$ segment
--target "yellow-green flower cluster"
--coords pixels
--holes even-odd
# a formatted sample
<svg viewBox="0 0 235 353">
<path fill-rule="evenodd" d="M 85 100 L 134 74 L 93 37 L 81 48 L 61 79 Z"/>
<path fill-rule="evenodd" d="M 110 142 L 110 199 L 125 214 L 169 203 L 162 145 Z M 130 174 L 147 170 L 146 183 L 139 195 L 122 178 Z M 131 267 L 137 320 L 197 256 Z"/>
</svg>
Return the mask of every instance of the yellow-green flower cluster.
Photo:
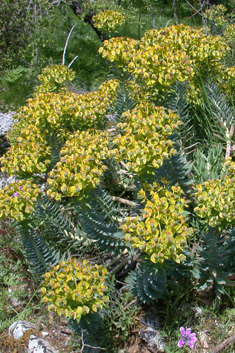
<svg viewBox="0 0 235 353">
<path fill-rule="evenodd" d="M 229 45 L 234 45 L 235 43 L 235 24 L 230 24 L 225 30 L 223 33 L 223 35 L 227 41 Z"/>
<path fill-rule="evenodd" d="M 75 196 L 82 198 L 86 192 L 99 185 L 106 167 L 102 162 L 108 157 L 109 133 L 96 130 L 88 130 L 82 132 L 78 131 L 71 135 L 64 146 L 61 150 L 61 158 L 52 171 L 48 175 L 47 185 L 48 187 L 47 194 L 52 197 L 58 200 L 65 196 L 71 197 Z"/>
<path fill-rule="evenodd" d="M 13 126 L 12 130 L 8 135 L 9 139 L 11 143 L 11 147 L 0 161 L 3 166 L 3 171 L 5 171 L 10 175 L 21 175 L 39 173 L 45 173 L 51 159 L 51 147 L 49 145 L 51 134 L 54 133 L 65 141 L 72 132 L 79 129 L 95 128 L 100 125 L 105 125 L 106 121 L 105 115 L 113 104 L 116 97 L 116 91 L 119 84 L 117 80 L 111 80 L 102 84 L 97 91 L 85 94 L 78 94 L 66 92 L 62 93 L 42 93 L 29 100 L 26 106 L 22 107 L 16 116 L 18 120 Z"/>
<path fill-rule="evenodd" d="M 203 29 L 194 29 L 181 24 L 168 27 L 160 30 L 154 29 L 147 31 L 140 41 L 123 38 L 113 38 L 109 41 L 105 41 L 103 46 L 100 50 L 101 55 L 111 61 L 117 62 L 120 67 L 134 75 L 138 83 L 144 83 L 149 89 L 153 88 L 156 90 L 166 89 L 177 81 L 189 81 L 194 84 L 195 77 L 200 70 L 207 71 L 220 72 L 221 66 L 219 62 L 226 54 L 230 50 L 221 36 L 214 37 L 205 35 Z"/>
<path fill-rule="evenodd" d="M 210 225 L 212 227 L 218 227 L 222 229 L 227 227 L 230 225 L 235 223 L 235 179 L 229 175 L 227 175 L 222 179 L 210 180 L 206 181 L 202 184 L 196 185 L 194 195 L 197 201 L 197 205 L 194 210 L 198 216 L 204 219 L 205 223 Z"/>
<path fill-rule="evenodd" d="M 29 125 L 28 127 L 21 130 L 20 135 L 17 139 L 16 144 L 13 144 L 6 154 L 0 158 L 0 162 L 2 165 L 2 171 L 7 173 L 10 175 L 20 175 L 18 176 L 27 175 L 31 175 L 35 173 L 42 173 L 46 172 L 47 168 L 50 163 L 50 149 L 45 138 L 41 133 L 40 129 L 39 129 L 34 125 Z"/>
<path fill-rule="evenodd" d="M 145 206 L 140 215 L 133 217 L 128 217 L 125 224 L 123 224 L 122 228 L 125 234 L 126 243 L 129 243 L 133 248 L 137 248 L 144 252 L 149 256 L 151 261 L 155 263 L 163 263 L 166 258 L 178 262 L 182 261 L 184 257 L 181 252 L 186 244 L 187 238 L 191 236 L 193 232 L 193 230 L 187 226 L 186 220 L 185 209 L 187 205 L 180 187 L 173 186 L 169 189 L 156 183 L 149 187 L 148 193 L 142 189 L 137 196 L 145 202 Z"/>
<path fill-rule="evenodd" d="M 220 4 L 219 5 L 215 5 L 211 6 L 210 7 L 205 13 L 205 17 L 209 20 L 214 23 L 215 26 L 220 27 L 224 27 L 228 25 L 228 21 L 226 18 L 225 13 L 227 12 L 227 8 L 224 5 Z"/>
<path fill-rule="evenodd" d="M 226 156 L 225 162 L 223 168 L 228 176 L 232 178 L 235 174 L 235 162 L 233 161 L 231 156 L 227 157 Z"/>
<path fill-rule="evenodd" d="M 117 90 L 119 86 L 118 80 L 110 80 L 100 85 L 97 91 L 85 94 L 78 95 L 73 101 L 73 105 L 70 104 L 70 110 L 74 115 L 74 122 L 79 125 L 81 129 L 95 128 L 106 121 L 106 117 L 105 116 L 113 105 L 116 99 L 117 95 Z M 66 105 L 69 100 L 69 96 L 68 99 L 65 103 Z"/>
<path fill-rule="evenodd" d="M 124 69 L 126 68 L 127 64 L 131 61 L 133 57 L 136 53 L 139 47 L 139 41 L 130 38 L 116 37 L 104 42 L 102 47 L 100 47 L 99 52 L 102 56 L 102 57 L 107 59 L 112 62 L 117 62 L 118 66 Z"/>
<path fill-rule="evenodd" d="M 151 30 L 146 33 L 142 40 L 146 45 L 157 45 L 169 47 L 170 45 L 171 51 L 183 51 L 186 55 L 185 59 L 189 60 L 189 66 L 193 65 L 193 69 L 199 69 L 201 66 L 208 65 L 208 68 L 211 65 L 216 67 L 217 64 L 227 53 L 230 50 L 223 39 L 219 36 L 211 36 L 205 35 L 203 28 L 199 29 L 192 28 L 181 24 L 180 25 L 172 26 L 157 31 L 155 30 Z M 188 74 L 186 71 L 186 77 Z"/>
<path fill-rule="evenodd" d="M 222 83 L 220 85 L 223 91 L 229 96 L 229 95 L 233 96 L 234 95 L 235 83 L 235 66 L 231 66 L 233 67 L 226 68 L 222 75 L 222 79 L 223 79 Z"/>
<path fill-rule="evenodd" d="M 131 111 L 127 111 L 122 115 L 124 122 L 117 125 L 121 132 L 113 141 L 115 147 L 110 153 L 116 162 L 125 161 L 128 170 L 139 174 L 146 173 L 153 173 L 154 168 L 158 168 L 163 165 L 164 160 L 175 154 L 174 144 L 170 137 L 178 128 L 181 124 L 181 122 L 176 114 L 171 111 L 167 111 L 162 107 L 157 107 L 150 103 L 141 104 Z"/>
<path fill-rule="evenodd" d="M 94 26 L 101 31 L 103 31 L 109 33 L 114 31 L 117 27 L 121 25 L 125 22 L 125 18 L 124 17 L 120 12 L 111 10 L 107 10 L 102 12 L 101 12 L 98 14 L 94 16 L 93 15 Z"/>
<path fill-rule="evenodd" d="M 70 69 L 63 65 L 51 65 L 51 66 L 44 68 L 41 75 L 37 76 L 39 80 L 42 84 L 38 86 L 35 90 L 35 94 L 42 93 L 53 92 L 57 92 L 61 91 L 66 90 L 65 84 L 69 81 L 72 81 L 75 77 L 75 73 Z"/>
<path fill-rule="evenodd" d="M 40 94 L 31 99 L 28 100 L 28 104 L 19 110 L 17 117 L 22 126 L 33 124 L 44 131 L 45 127 L 51 131 L 58 131 L 59 128 L 68 129 L 74 131 L 73 127 L 78 125 L 81 128 L 87 128 L 94 127 L 102 121 L 109 108 L 112 106 L 116 97 L 116 91 L 119 85 L 118 80 L 109 80 L 101 85 L 98 90 L 90 93 L 78 94 L 70 92 L 58 93 L 48 93 Z"/>
<path fill-rule="evenodd" d="M 35 203 L 40 192 L 40 188 L 35 184 L 32 183 L 28 180 L 22 180 L 20 181 L 14 182 L 6 186 L 0 190 L 0 219 L 8 218 L 12 218 L 18 221 L 24 220 L 29 214 L 33 212 L 34 208 L 34 203 Z"/>
<path fill-rule="evenodd" d="M 45 279 L 43 286 L 41 290 L 43 296 L 42 301 L 48 305 L 48 310 L 56 312 L 59 316 L 63 315 L 78 322 L 80 321 L 81 317 L 89 313 L 96 312 L 102 308 L 108 300 L 108 297 L 104 293 L 109 289 L 105 283 L 107 276 L 107 269 L 101 266 L 95 265 L 91 265 L 87 260 L 80 262 L 73 258 L 62 262 L 44 275 Z"/>
</svg>

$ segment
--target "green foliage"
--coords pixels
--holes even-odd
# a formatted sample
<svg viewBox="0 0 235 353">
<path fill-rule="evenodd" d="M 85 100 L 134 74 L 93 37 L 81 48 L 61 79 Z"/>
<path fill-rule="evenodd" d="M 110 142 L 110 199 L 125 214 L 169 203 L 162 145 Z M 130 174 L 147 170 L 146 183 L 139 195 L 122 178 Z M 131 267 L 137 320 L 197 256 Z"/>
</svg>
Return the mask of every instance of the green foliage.
<svg viewBox="0 0 235 353">
<path fill-rule="evenodd" d="M 32 25 L 32 17 L 28 17 L 31 6 L 29 5 L 28 1 L 22 0 L 18 1 L 14 1 L 2 0 L 0 6 L 0 25 L 1 29 L 0 36 L 0 71 L 12 65 L 13 62 L 20 57 L 22 58 L 23 54 L 28 42 L 30 32 L 30 28 Z"/>
<path fill-rule="evenodd" d="M 156 104 L 162 104 L 175 113 L 176 113 L 182 122 L 179 130 L 177 130 L 177 135 L 176 139 L 180 139 L 184 147 L 187 148 L 194 144 L 194 143 L 198 141 L 198 135 L 197 130 L 194 123 L 194 118 L 192 113 L 192 109 L 187 98 L 187 86 L 185 82 L 184 83 L 180 82 L 176 82 L 168 93 L 163 101 L 163 96 L 159 97 L 157 96 L 154 100 L 154 102 L 156 98 Z"/>
<path fill-rule="evenodd" d="M 86 237 L 94 242 L 99 246 L 99 248 L 105 251 L 116 255 L 120 255 L 126 248 L 124 240 L 124 236 L 123 232 L 120 232 L 117 223 L 117 219 L 115 219 L 115 215 L 117 218 L 117 212 L 116 207 L 110 204 L 109 200 L 110 196 L 98 189 L 98 190 L 91 193 L 89 198 L 84 202 L 79 205 L 79 215 L 81 222 L 83 228 L 86 234 Z"/>
<path fill-rule="evenodd" d="M 117 90 L 117 96 L 116 100 L 115 105 L 113 108 L 113 113 L 112 120 L 116 123 L 120 123 L 125 121 L 125 116 L 121 115 L 124 113 L 129 110 L 130 111 L 132 111 L 136 104 L 136 103 L 126 82 L 120 82 L 119 86 Z"/>
<path fill-rule="evenodd" d="M 81 228 L 81 224 L 77 220 L 77 215 L 71 212 L 71 206 L 67 207 L 64 205 L 57 202 L 53 199 L 49 199 L 44 195 L 39 198 L 35 206 L 32 223 L 37 227 L 37 231 L 41 231 L 40 232 L 45 240 L 49 243 L 52 248 L 57 249 L 63 251 L 68 249 L 68 243 L 71 247 L 75 247 L 76 249 L 80 248 L 82 243 L 86 241 L 86 237 L 85 233 Z"/>
<path fill-rule="evenodd" d="M 203 234 L 202 238 L 202 242 L 199 247 L 198 255 L 199 255 L 197 268 L 195 268 L 194 274 L 195 278 L 199 279 L 198 286 L 200 290 L 204 290 L 211 287 L 213 284 L 215 293 L 218 298 L 221 298 L 221 296 L 224 292 L 224 286 L 228 285 L 232 285 L 232 283 L 229 279 L 229 277 L 234 271 L 234 263 L 230 263 L 230 253 L 234 253 L 235 249 L 234 245 L 234 234 L 230 234 L 230 238 L 227 233 L 223 233 L 219 232 L 216 228 L 209 227 L 208 231 Z"/>
<path fill-rule="evenodd" d="M 22 238 L 22 242 L 24 246 L 25 252 L 25 256 L 29 264 L 29 267 L 32 274 L 35 275 L 35 280 L 37 280 L 37 277 L 43 275 L 47 271 L 49 267 L 57 264 L 60 259 L 60 253 L 52 250 L 42 238 L 38 232 L 38 231 L 33 228 L 25 222 L 20 223 L 20 231 Z"/>
<path fill-rule="evenodd" d="M 193 290 L 213 288 L 217 296 L 221 296 L 224 286 L 230 284 L 228 278 L 234 270 L 234 175 L 235 165 L 233 161 L 234 110 L 231 98 L 226 95 L 226 84 L 232 89 L 233 70 L 228 71 L 222 61 L 230 49 L 222 37 L 206 36 L 202 30 L 178 24 L 159 30 L 150 30 L 139 40 L 117 37 L 105 42 L 100 51 L 105 58 L 118 65 L 123 72 L 116 71 L 121 79 L 112 79 L 103 83 L 98 89 L 90 93 L 78 94 L 65 89 L 64 83 L 73 78 L 73 73 L 63 65 L 46 68 L 39 78 L 42 84 L 15 117 L 17 121 L 8 135 L 12 146 L 1 161 L 3 171 L 22 179 L 0 191 L 3 217 L 9 216 L 17 219 L 22 230 L 26 254 L 33 272 L 41 274 L 47 271 L 42 292 L 49 309 L 72 320 L 79 333 L 87 326 L 99 328 L 107 299 L 106 295 L 108 271 L 97 263 L 105 264 L 116 277 L 127 281 L 140 304 L 151 304 L 163 298 L 164 294 L 179 293 L 179 285 L 193 286 Z M 130 323 L 124 315 L 114 320 L 121 333 L 130 327 Z M 89 259 L 95 252 L 99 254 L 93 259 Z M 225 83 L 226 74 L 232 79 Z M 70 250 L 74 258 L 68 258 Z M 85 251 L 87 260 L 83 260 Z M 118 308 L 117 302 L 113 314 Z M 80 261 L 74 260 L 79 255 Z"/>
<path fill-rule="evenodd" d="M 155 171 L 155 178 L 160 184 L 164 177 L 168 182 L 169 185 L 174 185 L 178 184 L 185 194 L 191 193 L 190 188 L 194 181 L 192 174 L 192 163 L 188 161 L 185 153 L 177 147 L 179 150 L 177 154 L 173 156 L 169 159 L 165 161 L 162 167 Z"/>
<path fill-rule="evenodd" d="M 137 323 L 135 319 L 139 309 L 136 303 L 136 299 L 129 290 L 125 290 L 121 292 L 115 291 L 111 293 L 109 305 L 106 309 L 104 320 L 104 326 L 102 329 L 102 335 L 105 333 L 103 340 L 107 348 L 111 352 L 117 351 L 117 348 L 120 347 L 127 342 L 131 332 Z M 118 335 L 118 343 L 114 340 Z"/>
<path fill-rule="evenodd" d="M 65 4 L 60 7 L 55 6 L 46 0 L 37 0 L 32 4 L 25 0 L 15 1 L 4 0 L 0 5 L 4 8 L 1 14 L 3 26 L 2 28 L 3 32 L 0 36 L 0 54 L 1 52 L 1 41 L 3 41 L 4 48 L 2 51 L 0 67 L 1 73 L 0 86 L 1 84 L 0 97 L 7 105 L 14 104 L 14 110 L 22 105 L 29 96 L 31 96 L 34 88 L 37 83 L 36 77 L 41 71 L 43 67 L 61 63 L 64 47 L 69 30 L 77 22 L 77 27 L 70 39 L 66 54 L 66 61 L 71 62 L 77 54 L 79 59 L 72 65 L 76 72 L 76 85 L 81 86 L 81 89 L 94 89 L 106 79 L 108 70 L 107 66 L 101 59 L 97 53 L 100 43 L 96 35 L 89 26 L 85 24 L 74 15 L 69 7 Z M 16 27 L 18 20 L 25 22 L 20 25 L 20 30 Z M 7 50 L 4 42 L 7 38 Z M 14 15 L 17 14 L 17 22 Z M 17 42 L 19 36 L 21 41 Z M 10 16 L 8 20 L 6 16 Z M 21 69 L 18 69 L 19 64 Z"/>
<path fill-rule="evenodd" d="M 6 70 L 4 73 L 3 81 L 5 81 L 10 84 L 14 83 L 20 80 L 24 74 L 28 72 L 28 70 L 22 66 L 18 66 L 17 68 L 10 70 Z"/>
<path fill-rule="evenodd" d="M 156 301 L 163 297 L 166 290 L 166 274 L 160 266 L 156 265 L 154 266 L 150 263 L 145 262 L 137 270 L 133 271 L 126 279 L 126 283 L 130 285 L 133 295 L 137 297 L 140 303 L 147 304 L 151 304 Z"/>
<path fill-rule="evenodd" d="M 0 221 L 0 247 L 1 247 L 0 264 L 0 333 L 6 329 L 15 321 L 22 319 L 26 319 L 36 307 L 36 303 L 33 309 L 31 304 L 35 295 L 32 284 L 32 277 L 28 270 L 28 264 L 24 256 L 24 250 L 14 223 L 7 219 Z M 13 303 L 16 299 L 21 307 L 20 313 L 16 311 L 15 302 L 13 306 Z M 29 285 L 31 287 L 30 291 L 25 288 L 29 289 Z"/>
<path fill-rule="evenodd" d="M 225 157 L 229 157 L 231 153 L 233 146 L 234 142 L 234 128 L 235 118 L 234 109 L 232 105 L 229 101 L 229 91 L 232 87 L 229 88 L 230 84 L 227 81 L 227 87 L 222 85 L 222 89 L 217 85 L 213 82 L 209 82 L 209 83 L 205 85 L 206 101 L 207 108 L 212 115 L 213 121 L 211 128 L 213 136 L 215 141 L 222 141 L 224 145 L 225 153 Z"/>
<path fill-rule="evenodd" d="M 218 179 L 219 177 L 223 178 L 223 167 L 224 165 L 223 146 L 220 144 L 212 146 L 209 150 L 202 147 L 197 149 L 193 154 L 193 160 L 192 171 L 196 182 L 202 183 L 210 179 Z"/>
</svg>

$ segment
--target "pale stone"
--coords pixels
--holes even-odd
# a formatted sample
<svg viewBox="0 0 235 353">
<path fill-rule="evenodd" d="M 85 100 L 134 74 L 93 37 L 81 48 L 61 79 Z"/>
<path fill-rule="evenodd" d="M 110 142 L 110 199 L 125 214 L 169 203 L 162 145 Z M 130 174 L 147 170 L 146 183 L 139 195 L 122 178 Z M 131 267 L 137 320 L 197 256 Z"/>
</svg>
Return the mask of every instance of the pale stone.
<svg viewBox="0 0 235 353">
<path fill-rule="evenodd" d="M 199 332 L 198 337 L 199 335 L 200 342 L 203 349 L 208 349 L 209 347 L 208 343 L 207 341 L 208 337 L 206 333 L 202 331 L 203 332 Z"/>
<path fill-rule="evenodd" d="M 28 346 L 28 353 L 58 353 L 58 351 L 53 348 L 48 341 L 45 340 L 41 338 L 36 337 L 35 335 L 31 335 L 30 338 Z"/>
<path fill-rule="evenodd" d="M 21 320 L 14 322 L 9 328 L 8 330 L 9 336 L 13 336 L 15 338 L 13 339 L 18 339 L 23 336 L 24 332 L 30 329 L 35 329 L 36 327 L 34 324 Z"/>
</svg>

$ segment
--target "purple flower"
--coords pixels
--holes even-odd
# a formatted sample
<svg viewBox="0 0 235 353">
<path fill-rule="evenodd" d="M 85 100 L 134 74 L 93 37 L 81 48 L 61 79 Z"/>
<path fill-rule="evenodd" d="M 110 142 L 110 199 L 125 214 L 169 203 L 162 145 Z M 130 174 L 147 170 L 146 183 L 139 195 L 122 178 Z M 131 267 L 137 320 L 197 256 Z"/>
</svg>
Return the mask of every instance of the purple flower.
<svg viewBox="0 0 235 353">
<path fill-rule="evenodd" d="M 179 342 L 178 343 L 178 347 L 182 347 L 187 343 L 191 349 L 193 349 L 196 341 L 197 341 L 196 335 L 195 333 L 191 333 L 191 328 L 185 329 L 184 327 L 180 327 L 181 337 Z"/>
<path fill-rule="evenodd" d="M 17 197 L 19 195 L 18 192 L 16 192 L 11 196 L 13 197 Z"/>
</svg>

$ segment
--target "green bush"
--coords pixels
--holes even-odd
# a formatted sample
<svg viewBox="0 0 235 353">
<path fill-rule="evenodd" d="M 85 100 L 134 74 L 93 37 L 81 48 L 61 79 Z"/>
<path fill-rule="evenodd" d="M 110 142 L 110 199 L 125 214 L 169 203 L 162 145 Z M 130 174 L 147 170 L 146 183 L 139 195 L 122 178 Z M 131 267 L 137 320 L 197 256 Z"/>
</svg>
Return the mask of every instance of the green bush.
<svg viewBox="0 0 235 353">
<path fill-rule="evenodd" d="M 72 315 L 78 330 L 87 325 L 92 329 L 99 317 L 105 320 L 104 302 L 100 296 L 98 283 L 93 289 L 91 282 L 94 274 L 100 284 L 104 285 L 104 275 L 96 271 L 97 266 L 108 269 L 107 282 L 114 276 L 127 282 L 140 304 L 152 304 L 186 284 L 196 291 L 210 289 L 219 299 L 230 282 L 229 278 L 235 271 L 234 252 L 235 248 L 233 213 L 234 164 L 231 158 L 234 148 L 234 111 L 223 85 L 223 78 L 227 69 L 223 61 L 230 49 L 223 38 L 205 35 L 203 31 L 182 25 L 175 25 L 159 30 L 150 30 L 139 40 L 116 38 L 105 41 L 100 51 L 103 57 L 116 64 L 123 73 L 119 78 L 106 81 L 91 93 L 80 94 L 69 92 L 63 82 L 73 77 L 65 67 L 52 66 L 39 77 L 43 84 L 19 111 L 16 117 L 17 121 L 8 135 L 12 144 L 11 148 L 1 159 L 2 169 L 22 180 L 6 187 L 0 196 L 1 218 L 8 217 L 16 218 L 21 228 L 22 238 L 33 273 L 44 274 L 48 280 L 43 290 L 48 306 L 62 313 L 61 307 L 67 316 Z M 76 268 L 69 268 L 70 277 L 60 278 L 70 265 L 70 253 L 79 258 L 73 264 L 81 263 L 90 268 L 90 276 L 84 287 L 94 290 L 94 297 L 88 290 L 90 303 L 84 311 L 79 300 L 85 296 L 82 286 L 83 277 L 76 283 Z M 219 157 L 210 151 L 218 144 L 224 157 L 220 159 L 218 168 L 210 168 Z M 61 286 L 72 296 L 63 302 Z M 90 309 L 97 298 L 99 304 L 96 310 Z M 82 264 L 78 271 L 78 278 L 83 270 Z M 205 163 L 200 162 L 202 154 L 202 150 Z M 200 151 L 191 150 L 195 145 Z M 99 249 L 97 257 L 91 257 Z M 59 69 L 63 75 L 58 79 Z"/>
</svg>

